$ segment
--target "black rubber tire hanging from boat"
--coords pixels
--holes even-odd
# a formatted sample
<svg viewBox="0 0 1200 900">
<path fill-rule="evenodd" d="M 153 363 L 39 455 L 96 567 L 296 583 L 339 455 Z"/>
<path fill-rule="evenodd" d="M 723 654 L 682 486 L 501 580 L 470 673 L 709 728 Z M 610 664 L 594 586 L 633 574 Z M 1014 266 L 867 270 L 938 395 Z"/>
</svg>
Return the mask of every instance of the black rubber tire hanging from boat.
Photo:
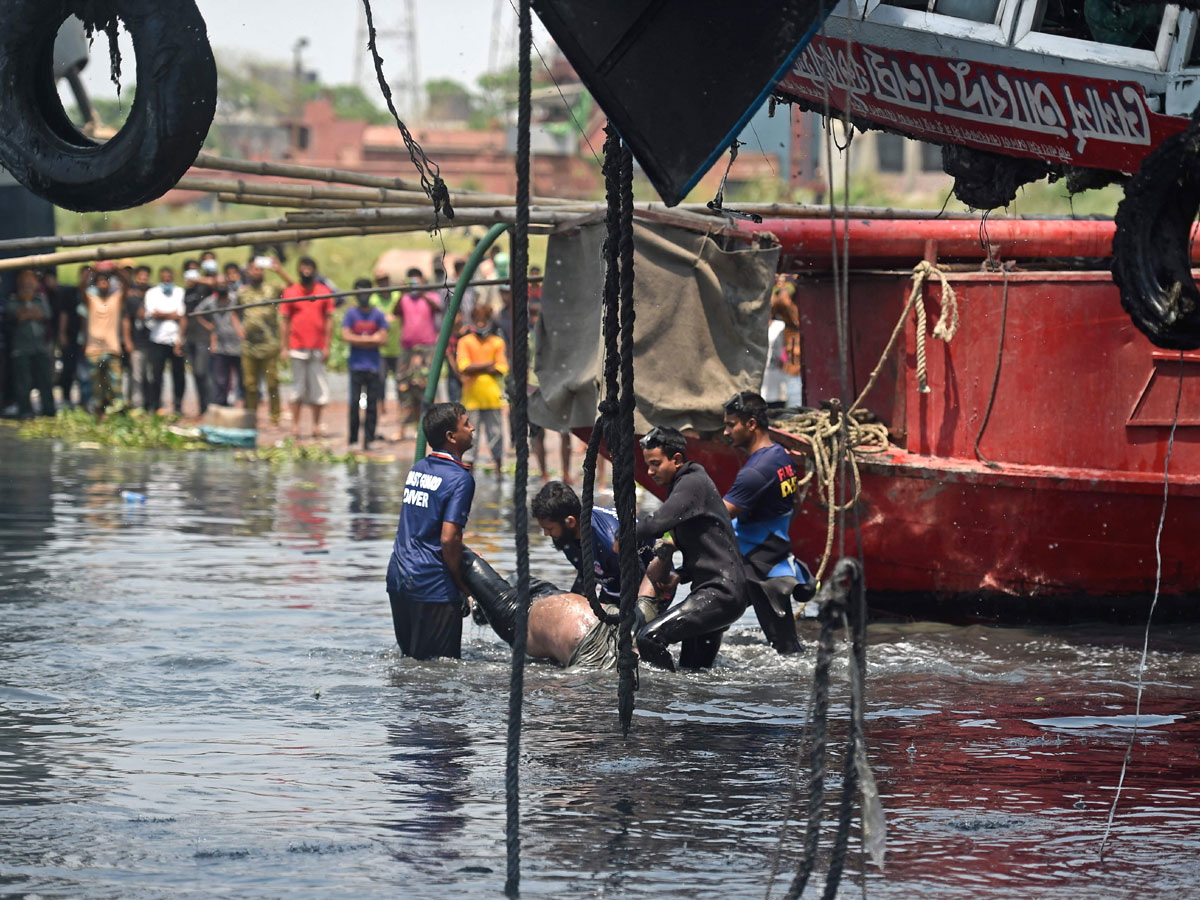
<svg viewBox="0 0 1200 900">
<path fill-rule="evenodd" d="M 1200 124 L 1195 113 L 1187 130 L 1166 139 L 1144 159 L 1137 173 L 1129 181 L 1115 217 L 1112 270 L 1114 280 L 1120 290 L 1121 304 L 1138 328 L 1158 347 L 1175 350 L 1200 349 L 1200 295 L 1191 273 L 1192 228 L 1200 207 Z"/>
<path fill-rule="evenodd" d="M 176 184 L 198 155 L 216 112 L 217 72 L 203 19 L 193 0 L 99 0 L 90 4 L 75 0 L 7 0 L 4 29 L 0 30 L 0 162 L 23 186 L 59 206 L 79 212 L 122 209 L 155 200 Z M 132 39 L 136 58 L 137 88 L 126 123 L 112 139 L 102 144 L 81 134 L 63 109 L 54 80 L 53 54 L 56 35 L 65 18 L 88 7 L 109 10 L 122 20 Z"/>
</svg>

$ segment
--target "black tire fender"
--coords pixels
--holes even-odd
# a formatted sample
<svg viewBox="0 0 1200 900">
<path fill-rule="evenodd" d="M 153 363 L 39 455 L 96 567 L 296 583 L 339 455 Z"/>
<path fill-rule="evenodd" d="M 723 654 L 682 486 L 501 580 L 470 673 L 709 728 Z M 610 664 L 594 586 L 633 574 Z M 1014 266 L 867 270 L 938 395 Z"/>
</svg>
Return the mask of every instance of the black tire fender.
<svg viewBox="0 0 1200 900">
<path fill-rule="evenodd" d="M 1176 350 L 1190 350 L 1200 347 L 1200 295 L 1191 275 L 1191 232 L 1200 203 L 1200 126 L 1194 120 L 1185 131 L 1167 138 L 1144 159 L 1136 174 L 1129 181 L 1115 217 L 1112 275 L 1119 289 L 1122 305 L 1136 326 L 1158 347 Z"/>
<path fill-rule="evenodd" d="M 115 210 L 143 204 L 159 197 L 176 184 L 198 155 L 216 112 L 217 72 L 203 19 L 193 0 L 100 0 L 121 19 L 131 36 L 136 57 L 137 91 L 126 123 L 112 139 L 102 144 L 81 134 L 64 112 L 54 81 L 52 60 L 55 37 L 62 23 L 71 14 L 80 12 L 81 0 L 6 0 L 4 29 L 0 29 L 0 163 L 25 187 L 56 205 L 76 211 Z"/>
</svg>

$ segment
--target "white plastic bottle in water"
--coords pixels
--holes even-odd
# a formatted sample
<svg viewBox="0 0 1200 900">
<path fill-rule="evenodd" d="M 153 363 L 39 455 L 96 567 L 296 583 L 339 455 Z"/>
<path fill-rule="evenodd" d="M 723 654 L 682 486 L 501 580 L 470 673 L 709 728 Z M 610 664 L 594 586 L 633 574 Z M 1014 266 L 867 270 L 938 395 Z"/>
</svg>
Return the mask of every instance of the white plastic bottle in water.
<svg viewBox="0 0 1200 900">
<path fill-rule="evenodd" d="M 146 495 L 136 492 L 126 490 L 121 492 L 121 498 L 128 503 L 146 503 Z"/>
</svg>

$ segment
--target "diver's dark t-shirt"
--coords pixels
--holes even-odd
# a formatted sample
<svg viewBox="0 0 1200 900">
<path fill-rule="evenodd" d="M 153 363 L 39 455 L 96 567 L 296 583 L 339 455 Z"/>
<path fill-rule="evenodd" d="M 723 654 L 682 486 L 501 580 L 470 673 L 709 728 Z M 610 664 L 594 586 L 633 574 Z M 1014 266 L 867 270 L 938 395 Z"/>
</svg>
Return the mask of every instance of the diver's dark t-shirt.
<svg viewBox="0 0 1200 900">
<path fill-rule="evenodd" d="M 616 510 L 593 506 L 592 517 L 592 527 L 594 538 L 594 573 L 604 599 L 614 603 L 620 598 L 620 556 L 615 546 L 618 536 L 619 522 Z M 578 573 L 582 572 L 583 561 L 580 541 L 571 540 L 561 548 Z M 640 574 L 644 574 L 645 569 L 653 555 L 653 542 L 639 542 L 638 550 Z M 582 575 L 578 575 L 572 587 L 572 593 L 583 593 Z"/>
<path fill-rule="evenodd" d="M 390 593 L 403 593 L 411 601 L 447 603 L 460 601 L 458 589 L 442 557 L 441 530 L 443 521 L 465 526 L 469 515 L 475 488 L 474 479 L 465 465 L 450 453 L 433 450 L 428 456 L 414 464 L 406 479 L 402 510 L 387 573 L 387 588 Z"/>
<path fill-rule="evenodd" d="M 774 545 L 782 542 L 780 559 L 789 553 L 788 534 L 795 501 L 797 479 L 790 456 L 782 446 L 773 444 L 754 452 L 747 460 L 724 499 L 742 510 L 733 523 L 742 553 L 746 554 L 773 538 Z"/>
</svg>

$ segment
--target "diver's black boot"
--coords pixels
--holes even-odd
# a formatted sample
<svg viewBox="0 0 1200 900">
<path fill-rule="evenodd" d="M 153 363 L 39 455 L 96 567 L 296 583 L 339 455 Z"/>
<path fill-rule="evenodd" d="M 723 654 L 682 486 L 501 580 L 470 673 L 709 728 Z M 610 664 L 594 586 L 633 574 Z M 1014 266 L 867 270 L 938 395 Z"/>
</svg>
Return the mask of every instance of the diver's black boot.
<svg viewBox="0 0 1200 900">
<path fill-rule="evenodd" d="M 797 580 L 790 577 L 777 577 L 749 586 L 749 592 L 756 615 L 764 634 L 771 645 L 780 655 L 787 655 L 801 652 L 802 648 L 797 634 L 795 621 L 791 608 L 792 590 Z"/>
<path fill-rule="evenodd" d="M 462 578 L 478 608 L 482 609 L 488 623 L 501 639 L 511 646 L 514 636 L 518 605 L 518 590 L 511 586 L 484 560 L 465 546 L 462 557 Z"/>
</svg>

